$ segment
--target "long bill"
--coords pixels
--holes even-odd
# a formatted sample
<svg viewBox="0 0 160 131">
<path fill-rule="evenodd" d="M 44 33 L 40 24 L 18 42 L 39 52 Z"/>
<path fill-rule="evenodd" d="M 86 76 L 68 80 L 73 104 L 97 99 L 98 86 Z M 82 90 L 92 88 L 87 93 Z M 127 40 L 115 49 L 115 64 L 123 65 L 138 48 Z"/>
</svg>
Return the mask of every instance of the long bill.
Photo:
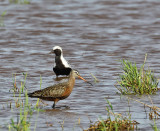
<svg viewBox="0 0 160 131">
<path fill-rule="evenodd" d="M 93 87 L 92 83 L 89 82 L 79 75 L 78 78 L 82 79 L 83 80 L 87 83 L 91 84 Z"/>
</svg>

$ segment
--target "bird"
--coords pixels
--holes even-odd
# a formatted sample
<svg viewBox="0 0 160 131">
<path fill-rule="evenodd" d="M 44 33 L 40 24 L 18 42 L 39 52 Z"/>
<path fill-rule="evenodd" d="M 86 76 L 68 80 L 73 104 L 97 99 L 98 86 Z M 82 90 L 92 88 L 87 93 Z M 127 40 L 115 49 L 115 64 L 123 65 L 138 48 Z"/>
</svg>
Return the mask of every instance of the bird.
<svg viewBox="0 0 160 131">
<path fill-rule="evenodd" d="M 68 76 L 70 73 L 72 69 L 68 62 L 67 62 L 63 56 L 63 52 L 61 47 L 60 46 L 57 46 L 53 47 L 52 51 L 49 53 L 54 53 L 55 55 L 55 66 L 53 68 L 54 73 L 55 71 L 56 77 L 57 79 L 59 75 L 64 75 Z"/>
<path fill-rule="evenodd" d="M 34 91 L 33 93 L 29 93 L 28 96 L 31 97 L 35 98 L 39 98 L 43 100 L 52 101 L 54 101 L 52 108 L 55 108 L 56 103 L 60 100 L 66 99 L 71 93 L 75 83 L 75 78 L 77 77 L 83 80 L 88 83 L 90 83 L 84 79 L 84 78 L 80 76 L 78 71 L 76 70 L 74 70 L 72 69 L 69 75 L 68 81 L 66 82 L 61 83 L 51 86 L 48 87 L 40 90 Z"/>
</svg>

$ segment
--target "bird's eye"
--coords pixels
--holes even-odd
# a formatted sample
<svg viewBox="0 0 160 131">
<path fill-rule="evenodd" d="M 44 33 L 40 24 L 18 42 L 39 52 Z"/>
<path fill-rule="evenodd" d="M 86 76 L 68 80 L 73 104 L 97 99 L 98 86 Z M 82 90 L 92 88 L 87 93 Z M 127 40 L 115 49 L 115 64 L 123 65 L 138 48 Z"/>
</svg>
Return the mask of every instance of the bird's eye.
<svg viewBox="0 0 160 131">
<path fill-rule="evenodd" d="M 76 74 L 79 75 L 78 71 L 75 71 Z"/>
<path fill-rule="evenodd" d="M 80 73 L 76 72 L 77 75 L 80 75 L 78 74 Z"/>
</svg>

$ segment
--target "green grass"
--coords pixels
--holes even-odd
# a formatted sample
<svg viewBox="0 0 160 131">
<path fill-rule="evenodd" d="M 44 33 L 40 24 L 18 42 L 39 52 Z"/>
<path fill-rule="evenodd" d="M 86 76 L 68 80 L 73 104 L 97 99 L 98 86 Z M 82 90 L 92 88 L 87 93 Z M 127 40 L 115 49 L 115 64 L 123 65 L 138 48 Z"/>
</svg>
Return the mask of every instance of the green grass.
<svg viewBox="0 0 160 131">
<path fill-rule="evenodd" d="M 3 11 L 0 16 L 0 27 L 4 27 L 5 26 L 4 23 L 4 16 L 6 15 L 6 11 Z"/>
<path fill-rule="evenodd" d="M 30 129 L 29 130 L 30 124 L 30 120 L 33 113 L 33 109 L 32 111 L 30 104 L 29 106 L 27 92 L 26 90 L 25 97 L 25 104 L 23 109 L 23 104 L 20 104 L 19 113 L 19 117 L 17 114 L 17 121 L 14 121 L 13 117 L 11 120 L 11 124 L 9 124 L 9 131 L 29 131 Z"/>
<path fill-rule="evenodd" d="M 154 125 L 152 125 L 152 129 L 155 131 L 160 131 L 160 128 L 159 130 L 156 124 L 155 119 L 154 121 Z"/>
<path fill-rule="evenodd" d="M 30 0 L 9 0 L 10 3 L 17 4 L 30 4 Z"/>
<path fill-rule="evenodd" d="M 94 79 L 94 83 L 98 83 L 100 81 L 91 73 L 90 73 Z"/>
<path fill-rule="evenodd" d="M 37 113 L 36 121 L 38 118 L 40 109 L 39 109 L 35 104 L 34 109 L 31 105 L 28 100 L 27 89 L 25 88 L 26 82 L 26 80 L 27 74 L 24 74 L 23 72 L 23 77 L 24 77 L 22 81 L 21 82 L 21 86 L 19 89 L 18 86 L 16 84 L 16 74 L 14 78 L 12 76 L 13 80 L 13 86 L 12 91 L 13 89 L 13 95 L 15 103 L 15 108 L 18 109 L 19 109 L 17 114 L 17 118 L 11 118 L 11 122 L 8 126 L 9 131 L 30 131 L 31 121 L 33 113 L 35 110 Z M 15 97 L 15 93 L 19 92 L 19 96 L 17 97 Z M 24 97 L 22 100 L 21 95 L 24 95 L 23 92 L 25 92 L 25 98 Z M 36 130 L 37 122 L 35 122 L 34 131 Z M 10 104 L 10 108 L 13 110 L 14 107 Z M 39 105 L 39 100 L 37 100 L 37 105 Z M 42 82 L 43 81 L 40 81 L 40 87 Z"/>
<path fill-rule="evenodd" d="M 25 74 L 26 73 L 22 73 L 23 77 L 23 81 L 21 81 L 21 86 L 22 87 L 18 88 L 16 80 L 16 73 L 14 74 L 12 74 L 13 88 L 12 88 L 9 90 L 15 93 L 17 92 L 17 93 L 21 92 L 22 94 L 24 91 L 25 88 L 26 90 L 26 81 L 27 73 Z"/>
<path fill-rule="evenodd" d="M 123 73 L 124 74 L 120 75 L 120 81 L 119 79 L 118 83 L 120 86 L 120 88 L 119 88 L 116 86 L 119 91 L 123 94 L 140 94 L 138 95 L 147 94 L 155 94 L 158 89 L 158 80 L 154 75 L 154 73 L 148 68 L 146 71 L 144 68 L 147 56 L 146 54 L 145 59 L 143 65 L 142 65 L 139 70 L 136 64 L 137 63 L 133 63 L 127 60 L 121 60 L 122 67 L 123 71 Z"/>
<path fill-rule="evenodd" d="M 137 126 L 138 122 L 134 121 L 131 120 L 131 116 L 132 115 L 128 114 L 128 117 L 124 117 L 120 114 L 116 113 L 114 113 L 112 104 L 107 100 L 106 100 L 108 104 L 107 108 L 106 106 L 107 114 L 108 118 L 105 120 L 104 121 L 101 117 L 94 125 L 90 125 L 90 127 L 86 130 L 83 131 L 120 131 L 129 130 L 133 130 L 137 129 Z M 113 115 L 113 119 L 112 117 Z"/>
</svg>

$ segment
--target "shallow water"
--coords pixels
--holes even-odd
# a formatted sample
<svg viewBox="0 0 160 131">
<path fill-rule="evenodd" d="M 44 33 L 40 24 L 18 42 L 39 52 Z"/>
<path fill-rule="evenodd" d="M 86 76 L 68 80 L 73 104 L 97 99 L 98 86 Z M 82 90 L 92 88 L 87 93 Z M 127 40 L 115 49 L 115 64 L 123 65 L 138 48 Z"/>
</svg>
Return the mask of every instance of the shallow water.
<svg viewBox="0 0 160 131">
<path fill-rule="evenodd" d="M 46 111 L 39 114 L 37 122 L 37 130 L 49 131 L 52 130 L 62 130 L 60 123 L 64 123 L 64 131 L 73 130 L 80 131 L 89 127 L 90 121 L 95 122 L 99 117 L 107 118 L 105 108 L 107 104 L 105 98 L 109 99 L 113 106 L 115 112 L 126 114 L 128 110 L 132 115 L 132 119 L 140 123 L 137 128 L 140 130 L 152 130 L 153 121 L 148 118 L 149 109 L 138 103 L 130 100 L 128 105 L 128 99 L 124 96 L 117 94 L 118 90 L 113 86 L 118 78 L 118 74 L 122 72 L 120 68 L 121 66 L 118 60 L 124 58 L 136 62 L 139 67 L 142 64 L 146 53 L 148 54 L 146 65 L 150 67 L 158 78 L 160 71 L 159 67 L 160 63 L 159 59 L 160 53 L 160 1 L 156 0 L 119 0 L 104 0 L 90 0 L 86 1 L 82 0 L 55 1 L 49 0 L 32 0 L 30 5 L 16 4 L 12 4 L 5 0 L 0 1 L 0 13 L 7 12 L 4 18 L 5 27 L 0 27 L 0 56 L 1 60 L 0 65 L 0 101 L 1 105 L 0 120 L 0 130 L 7 130 L 7 126 L 11 118 L 16 118 L 18 112 L 16 108 L 11 109 L 7 106 L 9 102 L 14 102 L 13 94 L 8 90 L 13 87 L 12 82 L 12 73 L 17 73 L 17 87 L 22 79 L 22 73 L 27 71 L 27 77 L 26 86 L 29 92 L 40 89 L 40 74 L 42 78 L 42 89 L 55 83 L 55 76 L 52 70 L 54 62 L 54 55 L 50 55 L 49 53 L 53 46 L 58 45 L 63 48 L 65 58 L 67 59 L 73 68 L 78 70 L 83 77 L 90 81 L 94 81 L 90 73 L 91 73 L 101 81 L 92 87 L 88 84 L 80 80 L 76 80 L 76 84 L 72 94 L 66 99 L 57 103 L 57 105 L 61 109 L 52 110 L 51 106 L 53 102 L 47 102 L 48 106 L 40 107 Z M 146 96 L 130 96 L 134 98 L 151 105 L 150 99 Z M 151 96 L 153 103 L 159 107 L 159 92 L 155 95 Z M 33 114 L 31 129 L 33 129 L 37 114 Z M 29 101 L 36 105 L 36 99 L 29 99 Z M 68 109 L 62 107 L 66 105 L 71 108 Z M 157 124 L 160 129 L 159 120 L 156 120 Z M 45 123 L 54 124 L 50 127 Z M 77 124 L 80 118 L 80 125 Z"/>
</svg>

